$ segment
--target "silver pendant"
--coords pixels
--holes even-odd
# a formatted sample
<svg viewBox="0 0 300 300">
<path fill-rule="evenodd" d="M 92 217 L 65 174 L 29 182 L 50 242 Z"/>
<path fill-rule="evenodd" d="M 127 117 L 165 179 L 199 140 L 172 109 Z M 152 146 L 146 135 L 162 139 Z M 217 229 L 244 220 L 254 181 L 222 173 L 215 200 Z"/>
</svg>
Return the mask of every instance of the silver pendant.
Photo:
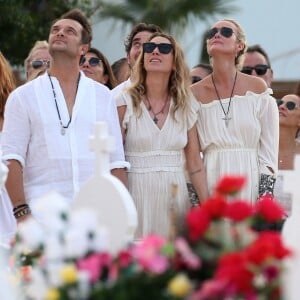
<svg viewBox="0 0 300 300">
<path fill-rule="evenodd" d="M 227 115 L 223 118 L 222 118 L 225 122 L 225 126 L 228 127 L 229 121 L 230 120 L 232 119 L 227 116 L 229 115 Z"/>
<path fill-rule="evenodd" d="M 61 135 L 63 135 L 64 136 L 66 132 L 66 129 L 63 127 L 61 127 Z"/>
</svg>

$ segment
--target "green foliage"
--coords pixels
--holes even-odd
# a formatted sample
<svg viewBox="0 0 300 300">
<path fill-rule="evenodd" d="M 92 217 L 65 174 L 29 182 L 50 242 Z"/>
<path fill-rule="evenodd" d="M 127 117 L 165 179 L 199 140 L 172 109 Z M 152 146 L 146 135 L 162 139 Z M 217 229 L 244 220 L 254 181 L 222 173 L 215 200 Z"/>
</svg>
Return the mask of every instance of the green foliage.
<svg viewBox="0 0 300 300">
<path fill-rule="evenodd" d="M 42 0 L 0 0 L 0 49 L 11 64 L 18 65 L 22 65 L 34 43 L 38 40 L 47 40 L 50 27 L 53 21 L 67 11 L 75 7 L 81 8 L 85 13 L 90 13 L 91 3 L 93 1 L 87 0 Z"/>
</svg>

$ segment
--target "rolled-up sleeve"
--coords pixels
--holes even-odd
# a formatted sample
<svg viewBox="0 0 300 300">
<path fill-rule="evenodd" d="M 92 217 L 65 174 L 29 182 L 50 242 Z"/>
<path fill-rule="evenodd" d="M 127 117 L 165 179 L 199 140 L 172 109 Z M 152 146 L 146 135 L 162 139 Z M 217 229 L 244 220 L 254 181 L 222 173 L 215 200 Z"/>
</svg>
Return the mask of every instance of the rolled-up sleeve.
<svg viewBox="0 0 300 300">
<path fill-rule="evenodd" d="M 5 109 L 4 118 L 4 123 L 3 127 L 1 145 L 2 143 L 3 159 L 8 160 L 14 159 L 19 161 L 24 168 L 25 164 L 25 159 L 29 141 L 30 139 L 30 121 L 28 115 L 28 111 L 26 105 L 26 99 L 22 99 L 20 92 L 20 90 L 16 90 L 11 93 L 7 101 Z"/>
</svg>

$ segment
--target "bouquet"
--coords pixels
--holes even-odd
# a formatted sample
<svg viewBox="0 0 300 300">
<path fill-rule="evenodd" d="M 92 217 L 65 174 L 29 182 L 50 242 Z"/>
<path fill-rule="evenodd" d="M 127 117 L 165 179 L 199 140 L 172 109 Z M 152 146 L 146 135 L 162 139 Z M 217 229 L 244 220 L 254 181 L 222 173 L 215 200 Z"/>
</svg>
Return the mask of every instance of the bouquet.
<svg viewBox="0 0 300 300">
<path fill-rule="evenodd" d="M 265 195 L 252 206 L 247 201 L 235 198 L 236 193 L 244 186 L 245 177 L 225 177 L 217 184 L 215 194 L 198 207 L 193 208 L 186 214 L 186 227 L 183 233 L 171 240 L 157 235 L 149 235 L 139 242 L 133 243 L 115 255 L 106 251 L 108 238 L 105 234 L 105 230 L 98 227 L 96 218 L 90 210 L 74 216 L 64 209 L 58 210 L 56 221 L 52 220 L 52 227 L 46 234 L 31 219 L 20 227 L 11 257 L 14 262 L 12 268 L 18 280 L 24 299 L 68 300 L 75 299 L 116 299 L 120 300 L 157 299 L 167 300 L 176 299 L 201 300 L 226 299 L 281 299 L 281 277 L 283 273 L 283 260 L 292 253 L 285 247 L 278 232 L 265 229 L 267 224 L 275 224 L 283 219 L 284 211 L 271 196 Z"/>
</svg>

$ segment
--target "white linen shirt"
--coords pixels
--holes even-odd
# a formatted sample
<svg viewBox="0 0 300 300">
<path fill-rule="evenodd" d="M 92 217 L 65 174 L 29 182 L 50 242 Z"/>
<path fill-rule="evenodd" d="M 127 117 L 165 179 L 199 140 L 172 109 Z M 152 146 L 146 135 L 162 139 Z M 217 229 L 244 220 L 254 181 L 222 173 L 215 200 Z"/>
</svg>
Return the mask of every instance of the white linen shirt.
<svg viewBox="0 0 300 300">
<path fill-rule="evenodd" d="M 55 191 L 71 201 L 81 185 L 94 174 L 95 164 L 94 153 L 89 151 L 88 138 L 93 133 L 95 121 L 107 121 L 109 133 L 115 138 L 116 149 L 110 156 L 111 169 L 129 167 L 129 165 L 125 160 L 119 122 L 115 103 L 109 89 L 87 77 L 82 71 L 75 102 L 72 113 L 72 120 L 64 135 L 61 135 L 61 128 L 49 77 L 46 73 L 16 89 L 9 96 L 5 110 L 5 119 L 2 137 L 3 160 L 17 159 L 23 167 L 24 186 L 25 196 L 27 201 L 38 198 L 51 191 Z M 69 123 L 69 115 L 67 107 L 59 82 L 55 77 L 51 77 L 56 94 L 58 109 L 64 126 Z"/>
</svg>

